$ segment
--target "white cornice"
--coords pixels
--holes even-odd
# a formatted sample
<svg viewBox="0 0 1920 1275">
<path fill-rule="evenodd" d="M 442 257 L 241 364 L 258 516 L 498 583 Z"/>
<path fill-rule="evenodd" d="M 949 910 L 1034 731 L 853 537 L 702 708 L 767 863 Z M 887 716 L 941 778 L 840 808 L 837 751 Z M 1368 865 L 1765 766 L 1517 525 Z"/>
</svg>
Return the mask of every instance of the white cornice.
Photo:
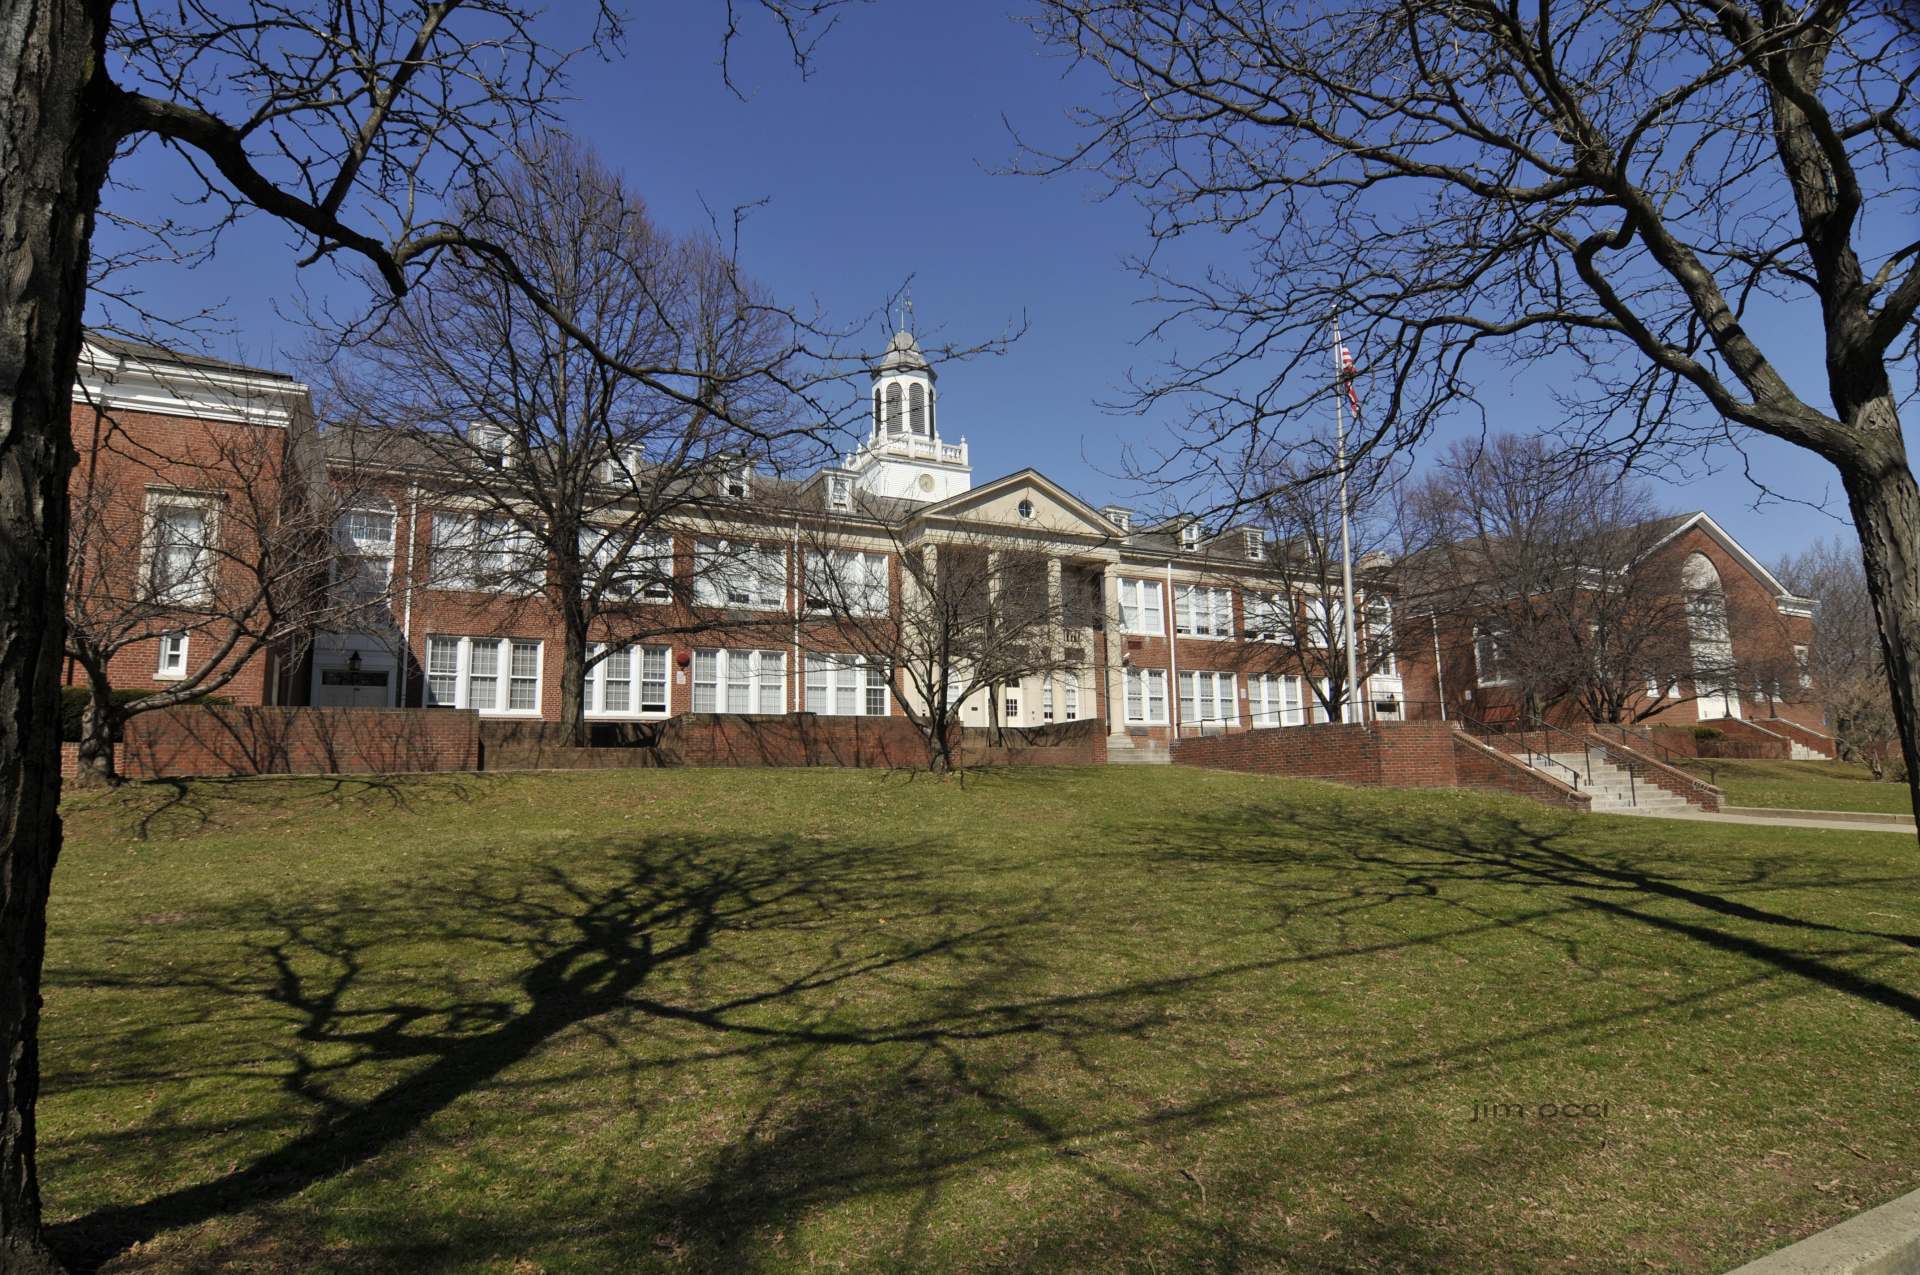
<svg viewBox="0 0 1920 1275">
<path fill-rule="evenodd" d="M 89 342 L 82 347 L 73 401 L 106 410 L 116 409 L 197 419 L 285 427 L 308 405 L 309 387 L 304 383 L 274 376 L 250 374 L 238 369 L 214 368 L 118 354 Z"/>
</svg>

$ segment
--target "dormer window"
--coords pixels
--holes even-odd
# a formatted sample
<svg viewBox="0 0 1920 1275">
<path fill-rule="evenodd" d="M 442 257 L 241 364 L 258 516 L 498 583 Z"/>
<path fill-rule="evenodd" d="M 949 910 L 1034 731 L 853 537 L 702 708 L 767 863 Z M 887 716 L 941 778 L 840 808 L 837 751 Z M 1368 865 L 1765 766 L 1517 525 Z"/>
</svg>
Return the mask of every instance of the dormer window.
<svg viewBox="0 0 1920 1275">
<path fill-rule="evenodd" d="M 509 437 L 504 427 L 488 422 L 474 422 L 469 425 L 467 439 L 469 446 L 487 468 L 496 469 L 505 469 L 507 464 Z"/>
<path fill-rule="evenodd" d="M 1107 520 L 1123 533 L 1131 531 L 1132 519 L 1132 511 L 1124 507 L 1116 506 L 1107 506 L 1102 508 L 1101 512 Z"/>
<path fill-rule="evenodd" d="M 624 485 L 638 482 L 643 448 L 638 445 L 616 447 L 610 456 L 600 462 L 596 468 L 597 476 L 601 482 L 616 485 Z"/>
<path fill-rule="evenodd" d="M 1182 526 L 1180 536 L 1182 548 L 1190 550 L 1199 548 L 1202 540 L 1203 530 L 1199 522 L 1188 522 Z"/>
<path fill-rule="evenodd" d="M 1266 537 L 1264 531 L 1250 528 L 1244 531 L 1245 550 L 1247 559 L 1254 562 L 1263 562 L 1266 558 Z"/>
<path fill-rule="evenodd" d="M 750 463 L 744 463 L 727 475 L 724 484 L 724 493 L 729 499 L 748 499 L 751 493 L 752 467 Z"/>
<path fill-rule="evenodd" d="M 852 502 L 851 495 L 852 486 L 850 477 L 842 475 L 830 475 L 827 480 L 827 491 L 829 507 L 835 510 L 850 510 Z"/>
</svg>

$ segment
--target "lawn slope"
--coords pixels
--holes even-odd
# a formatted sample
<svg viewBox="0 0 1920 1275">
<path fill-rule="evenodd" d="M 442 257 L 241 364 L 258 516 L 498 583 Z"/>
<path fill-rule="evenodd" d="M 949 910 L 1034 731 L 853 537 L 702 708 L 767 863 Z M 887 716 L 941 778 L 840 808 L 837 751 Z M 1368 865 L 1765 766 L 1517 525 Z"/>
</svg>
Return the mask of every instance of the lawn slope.
<svg viewBox="0 0 1920 1275">
<path fill-rule="evenodd" d="M 1211 772 L 1127 769 L 1000 772 L 955 780 L 841 771 L 656 771 L 359 781 L 255 781 L 141 788 L 69 803 L 70 842 L 55 884 L 46 1017 L 43 1178 L 58 1242 L 79 1267 L 121 1272 L 1094 1271 L 1718 1271 L 1920 1183 L 1918 880 L 1913 844 L 1890 836 L 1570 816 L 1501 797 L 1360 791 Z"/>
</svg>

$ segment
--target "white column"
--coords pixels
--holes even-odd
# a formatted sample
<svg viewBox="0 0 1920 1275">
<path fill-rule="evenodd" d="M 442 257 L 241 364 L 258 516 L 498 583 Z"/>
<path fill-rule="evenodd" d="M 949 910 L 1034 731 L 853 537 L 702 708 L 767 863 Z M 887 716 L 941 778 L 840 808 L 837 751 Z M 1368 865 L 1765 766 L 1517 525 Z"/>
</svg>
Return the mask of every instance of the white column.
<svg viewBox="0 0 1920 1275">
<path fill-rule="evenodd" d="M 1043 703 L 1050 697 L 1054 710 L 1054 721 L 1060 721 L 1064 704 L 1064 691 L 1060 671 L 1065 655 L 1064 597 L 1062 583 L 1062 562 L 1056 555 L 1047 558 L 1047 578 L 1050 638 L 1050 666 L 1046 674 L 1047 689 L 1043 694 Z"/>
<path fill-rule="evenodd" d="M 1103 603 L 1106 613 L 1105 639 L 1106 663 L 1104 711 L 1111 736 L 1126 735 L 1123 657 L 1125 651 L 1120 600 L 1118 564 L 1109 564 L 1104 568 L 1102 581 Z"/>
</svg>

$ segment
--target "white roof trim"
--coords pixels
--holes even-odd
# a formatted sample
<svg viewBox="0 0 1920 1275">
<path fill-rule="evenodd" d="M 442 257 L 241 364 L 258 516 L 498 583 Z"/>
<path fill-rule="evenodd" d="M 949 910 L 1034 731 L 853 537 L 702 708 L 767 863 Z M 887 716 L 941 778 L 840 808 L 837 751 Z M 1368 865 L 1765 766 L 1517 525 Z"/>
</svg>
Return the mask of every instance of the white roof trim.
<svg viewBox="0 0 1920 1275">
<path fill-rule="evenodd" d="M 107 410 L 115 409 L 219 421 L 285 426 L 306 406 L 310 388 L 304 383 L 283 378 L 114 353 L 89 341 L 83 345 L 73 395 L 74 402 Z"/>
<path fill-rule="evenodd" d="M 1777 577 L 1761 563 L 1705 512 L 1696 512 L 1648 549 L 1642 557 L 1646 557 L 1678 538 L 1683 533 L 1697 526 L 1707 533 L 1763 583 L 1778 600 L 1806 601 L 1791 594 Z"/>
</svg>

